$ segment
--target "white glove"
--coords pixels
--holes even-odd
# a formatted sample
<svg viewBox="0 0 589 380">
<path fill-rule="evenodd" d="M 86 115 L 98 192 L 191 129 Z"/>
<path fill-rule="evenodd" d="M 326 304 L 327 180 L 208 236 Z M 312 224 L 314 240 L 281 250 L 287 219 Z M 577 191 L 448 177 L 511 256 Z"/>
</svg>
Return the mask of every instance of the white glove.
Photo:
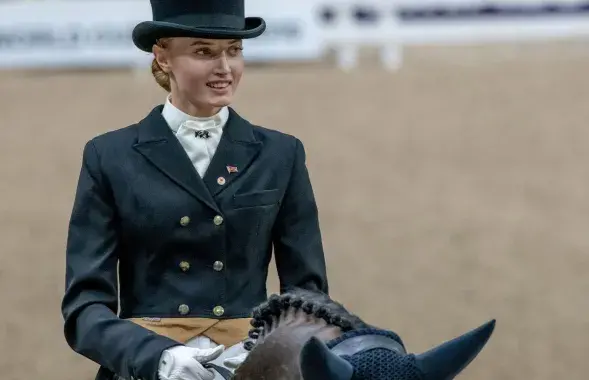
<svg viewBox="0 0 589 380">
<path fill-rule="evenodd" d="M 211 369 L 205 369 L 201 363 L 205 363 L 215 359 L 221 355 L 225 348 L 222 344 L 214 348 L 204 349 L 194 348 L 181 345 L 173 347 L 164 351 L 160 359 L 158 373 L 160 380 L 214 380 L 215 374 Z"/>
<path fill-rule="evenodd" d="M 248 353 L 244 353 L 237 355 L 238 356 L 228 358 L 223 361 L 224 366 L 231 369 L 235 369 L 241 365 L 244 362 L 248 355 Z"/>
</svg>

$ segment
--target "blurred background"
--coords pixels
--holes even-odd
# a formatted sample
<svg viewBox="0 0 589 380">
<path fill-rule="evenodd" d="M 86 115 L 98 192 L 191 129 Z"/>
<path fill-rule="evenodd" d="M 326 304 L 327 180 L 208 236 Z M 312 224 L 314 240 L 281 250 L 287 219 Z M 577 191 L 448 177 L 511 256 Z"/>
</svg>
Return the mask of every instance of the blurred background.
<svg viewBox="0 0 589 380">
<path fill-rule="evenodd" d="M 244 44 L 248 67 L 233 107 L 254 123 L 296 135 L 303 141 L 320 211 L 332 295 L 368 321 L 400 333 L 411 352 L 419 352 L 497 317 L 497 329 L 486 349 L 459 378 L 483 380 L 582 380 L 589 374 L 589 253 L 589 169 L 589 106 L 589 2 L 546 0 L 483 1 L 471 0 L 412 0 L 407 2 L 374 0 L 246 0 L 247 13 L 267 18 L 268 33 Z M 133 47 L 129 34 L 135 23 L 152 18 L 148 0 L 1 0 L 0 5 L 0 190 L 0 379 L 5 380 L 42 379 L 93 380 L 97 366 L 69 349 L 63 337 L 60 304 L 64 288 L 65 240 L 84 143 L 96 135 L 135 123 L 166 98 L 148 71 L 150 56 Z M 268 289 L 277 291 L 276 275 L 272 272 Z"/>
</svg>

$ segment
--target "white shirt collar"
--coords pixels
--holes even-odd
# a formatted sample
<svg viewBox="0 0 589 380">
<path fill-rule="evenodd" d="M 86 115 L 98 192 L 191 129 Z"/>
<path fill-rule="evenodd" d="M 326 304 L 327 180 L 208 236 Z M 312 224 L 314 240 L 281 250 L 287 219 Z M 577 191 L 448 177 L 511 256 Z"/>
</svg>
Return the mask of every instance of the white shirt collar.
<svg viewBox="0 0 589 380">
<path fill-rule="evenodd" d="M 187 121 L 194 121 L 200 124 L 206 125 L 209 121 L 214 121 L 215 127 L 222 128 L 224 127 L 229 117 L 229 112 L 228 107 L 224 107 L 216 114 L 210 117 L 195 117 L 187 114 L 180 110 L 171 103 L 170 99 L 170 95 L 168 95 L 162 111 L 162 115 L 172 130 L 177 133 L 182 124 Z"/>
</svg>

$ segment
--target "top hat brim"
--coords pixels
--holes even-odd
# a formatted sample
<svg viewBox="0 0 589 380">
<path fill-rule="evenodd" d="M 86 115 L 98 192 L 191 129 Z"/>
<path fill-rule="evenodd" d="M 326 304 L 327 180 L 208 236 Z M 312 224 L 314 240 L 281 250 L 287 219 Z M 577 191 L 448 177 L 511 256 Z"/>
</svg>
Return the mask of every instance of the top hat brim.
<svg viewBox="0 0 589 380">
<path fill-rule="evenodd" d="M 266 30 L 266 24 L 263 18 L 257 17 L 245 17 L 245 24 L 243 29 L 214 28 L 196 27 L 180 24 L 161 21 L 148 21 L 142 22 L 136 25 L 132 33 L 132 38 L 135 45 L 141 50 L 147 52 L 152 52 L 153 45 L 161 38 L 182 37 L 188 37 L 212 39 L 251 39 L 259 36 Z"/>
</svg>

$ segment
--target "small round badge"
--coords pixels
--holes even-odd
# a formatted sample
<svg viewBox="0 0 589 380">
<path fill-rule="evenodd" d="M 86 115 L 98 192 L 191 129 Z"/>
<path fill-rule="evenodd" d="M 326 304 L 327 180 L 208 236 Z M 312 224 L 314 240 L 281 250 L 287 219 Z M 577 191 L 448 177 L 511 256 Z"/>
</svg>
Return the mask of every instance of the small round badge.
<svg viewBox="0 0 589 380">
<path fill-rule="evenodd" d="M 225 178 L 223 177 L 218 177 L 217 182 L 220 185 L 224 185 L 226 182 Z"/>
</svg>

